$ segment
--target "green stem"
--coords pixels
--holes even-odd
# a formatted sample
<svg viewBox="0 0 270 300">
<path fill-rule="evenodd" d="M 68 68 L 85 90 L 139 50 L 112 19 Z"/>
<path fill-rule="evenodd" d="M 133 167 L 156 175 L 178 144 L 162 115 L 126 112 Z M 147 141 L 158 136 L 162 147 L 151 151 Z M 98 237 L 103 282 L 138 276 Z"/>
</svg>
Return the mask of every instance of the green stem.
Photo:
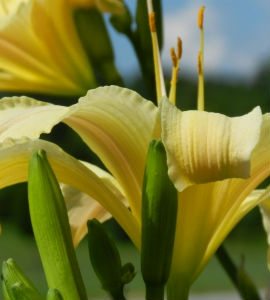
<svg viewBox="0 0 270 300">
<path fill-rule="evenodd" d="M 152 286 L 146 285 L 146 300 L 163 300 L 164 298 L 164 285 Z"/>
<path fill-rule="evenodd" d="M 235 264 L 231 258 L 224 245 L 221 245 L 218 249 L 216 253 L 216 256 L 218 260 L 221 264 L 224 269 L 234 285 L 238 291 L 240 295 L 243 300 L 248 300 L 252 299 L 255 300 L 259 300 L 261 299 L 255 285 L 247 274 L 244 270 L 243 268 L 238 268 Z"/>
</svg>

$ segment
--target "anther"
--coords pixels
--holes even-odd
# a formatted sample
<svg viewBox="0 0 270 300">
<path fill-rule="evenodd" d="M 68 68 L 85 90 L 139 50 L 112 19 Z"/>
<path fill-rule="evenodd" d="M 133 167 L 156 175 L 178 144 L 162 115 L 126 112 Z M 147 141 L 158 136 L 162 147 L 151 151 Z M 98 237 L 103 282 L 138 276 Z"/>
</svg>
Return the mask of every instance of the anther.
<svg viewBox="0 0 270 300">
<path fill-rule="evenodd" d="M 204 12 L 205 6 L 202 6 L 199 11 L 198 16 L 198 26 L 201 30 L 203 28 L 203 24 Z"/>
<path fill-rule="evenodd" d="M 155 13 L 153 12 L 151 12 L 149 16 L 149 23 L 150 31 L 152 32 L 156 32 L 156 28 Z"/>
<path fill-rule="evenodd" d="M 180 60 L 182 56 L 182 41 L 180 37 L 178 37 L 177 40 L 177 56 L 178 60 Z"/>
</svg>

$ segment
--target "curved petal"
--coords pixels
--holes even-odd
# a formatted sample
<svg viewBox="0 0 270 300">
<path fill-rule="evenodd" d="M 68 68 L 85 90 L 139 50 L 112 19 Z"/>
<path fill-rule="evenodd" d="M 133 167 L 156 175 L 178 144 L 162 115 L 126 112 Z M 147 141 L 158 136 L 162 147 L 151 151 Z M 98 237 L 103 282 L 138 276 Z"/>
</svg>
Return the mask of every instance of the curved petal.
<svg viewBox="0 0 270 300">
<path fill-rule="evenodd" d="M 48 158 L 51 164 L 59 182 L 62 182 L 79 190 L 96 200 L 109 212 L 114 216 L 117 221 L 126 231 L 136 245 L 140 245 L 140 233 L 139 225 L 131 213 L 122 202 L 107 186 L 101 179 L 77 160 L 67 154 L 60 148 L 54 144 L 40 140 L 31 140 L 25 139 L 17 141 L 10 139 L 0 145 L 0 173 L 1 179 L 0 184 L 0 188 L 21 182 L 26 181 L 28 176 L 28 165 L 29 157 L 35 150 L 44 149 L 47 153 Z"/>
<path fill-rule="evenodd" d="M 57 94 L 66 94 L 79 95 L 84 93 L 88 89 L 96 85 L 94 76 L 86 55 L 82 47 L 74 26 L 70 8 L 68 4 L 65 0 L 27 0 L 21 2 L 16 9 L 7 12 L 5 16 L 0 16 L 0 56 L 1 70 L 3 73 L 1 77 L 0 88 L 6 90 L 20 90 L 22 84 L 16 85 L 15 83 L 20 80 L 27 85 L 22 89 L 24 90 L 35 91 Z"/>
<path fill-rule="evenodd" d="M 170 282 L 169 283 L 178 295 L 182 293 L 181 289 L 190 287 L 216 250 L 231 230 L 240 220 L 246 214 L 263 200 L 260 193 L 257 192 L 257 197 L 248 197 L 251 192 L 266 178 L 270 175 L 270 157 L 269 153 L 270 145 L 270 113 L 263 116 L 260 139 L 251 156 L 251 176 L 247 179 L 241 179 L 235 178 L 204 184 L 193 185 L 179 193 L 178 216 L 173 259 Z"/>
<path fill-rule="evenodd" d="M 62 106 L 52 105 L 38 101 L 25 97 L 19 97 L 5 98 L 1 101 L 0 110 L 0 142 L 8 138 L 18 139 L 25 136 L 31 138 L 37 138 L 43 132 L 49 132 L 53 126 L 62 121 L 75 130 L 92 150 L 97 153 L 105 165 L 122 187 L 124 194 L 130 205 L 131 209 L 138 220 L 140 219 L 141 195 L 141 188 L 142 184 L 147 150 L 150 140 L 160 135 L 158 123 L 158 109 L 150 102 L 130 90 L 113 86 L 108 86 L 89 91 L 86 96 L 80 99 L 79 103 L 68 108 Z"/>
<path fill-rule="evenodd" d="M 81 98 L 79 103 L 64 121 L 78 133 L 89 147 L 99 156 L 105 165 L 122 187 L 127 200 L 135 217 L 139 220 L 141 211 L 141 192 L 146 156 L 149 143 L 152 138 L 159 136 L 160 132 L 156 128 L 158 112 L 157 108 L 150 102 L 146 100 L 133 91 L 115 86 L 108 86 L 89 91 L 85 97 Z"/>
<path fill-rule="evenodd" d="M 260 137 L 261 119 L 261 111 L 258 106 L 249 114 L 239 117 L 230 118 L 217 113 L 210 113 L 203 111 L 189 111 L 183 112 L 172 105 L 167 99 L 163 99 L 161 107 L 162 138 L 166 149 L 168 158 L 169 174 L 177 189 L 181 191 L 192 184 L 209 182 L 228 178 L 232 177 L 247 178 L 250 172 L 250 156 Z"/>
</svg>

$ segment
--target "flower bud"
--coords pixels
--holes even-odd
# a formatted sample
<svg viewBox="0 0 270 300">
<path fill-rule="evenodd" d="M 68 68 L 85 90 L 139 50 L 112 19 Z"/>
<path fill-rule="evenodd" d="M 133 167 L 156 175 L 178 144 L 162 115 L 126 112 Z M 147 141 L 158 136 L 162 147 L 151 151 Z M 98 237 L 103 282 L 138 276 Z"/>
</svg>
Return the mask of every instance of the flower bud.
<svg viewBox="0 0 270 300">
<path fill-rule="evenodd" d="M 131 281 L 134 276 L 130 275 L 134 273 L 134 268 L 131 264 L 127 264 L 123 267 L 122 267 L 119 253 L 113 241 L 108 235 L 100 223 L 95 219 L 88 221 L 88 242 L 90 259 L 94 270 L 98 278 L 102 285 L 102 288 L 108 292 L 111 295 L 112 299 L 120 300 L 125 298 L 123 294 L 123 285 Z"/>
<path fill-rule="evenodd" d="M 141 263 L 142 272 L 146 288 L 146 299 L 163 299 L 164 287 L 168 279 L 170 270 L 174 241 L 177 212 L 177 192 L 168 176 L 168 172 L 165 148 L 161 141 L 152 140 L 149 146 L 144 177 L 142 199 L 142 240 Z"/>
<path fill-rule="evenodd" d="M 83 284 L 79 268 L 72 241 L 71 232 L 69 224 L 66 206 L 57 180 L 48 162 L 45 151 L 41 150 L 34 153 L 30 159 L 29 167 L 28 192 L 30 216 L 35 238 L 43 266 L 49 288 L 54 288 L 58 289 L 64 299 L 71 299 L 76 300 L 87 299 L 85 288 Z"/>
</svg>

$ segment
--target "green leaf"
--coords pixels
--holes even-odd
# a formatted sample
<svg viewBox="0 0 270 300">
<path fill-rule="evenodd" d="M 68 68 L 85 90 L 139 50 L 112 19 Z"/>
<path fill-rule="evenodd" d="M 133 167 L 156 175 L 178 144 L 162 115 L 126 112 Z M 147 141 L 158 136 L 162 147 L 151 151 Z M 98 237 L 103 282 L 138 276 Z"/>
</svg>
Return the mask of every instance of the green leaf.
<svg viewBox="0 0 270 300">
<path fill-rule="evenodd" d="M 57 288 L 65 300 L 78 300 L 87 299 L 86 293 L 76 257 L 71 235 L 67 212 L 64 200 L 57 180 L 48 162 L 45 151 L 41 150 L 34 153 L 30 159 L 29 170 L 28 191 L 30 215 L 35 238 L 37 244 L 44 269 L 49 288 Z"/>
</svg>

